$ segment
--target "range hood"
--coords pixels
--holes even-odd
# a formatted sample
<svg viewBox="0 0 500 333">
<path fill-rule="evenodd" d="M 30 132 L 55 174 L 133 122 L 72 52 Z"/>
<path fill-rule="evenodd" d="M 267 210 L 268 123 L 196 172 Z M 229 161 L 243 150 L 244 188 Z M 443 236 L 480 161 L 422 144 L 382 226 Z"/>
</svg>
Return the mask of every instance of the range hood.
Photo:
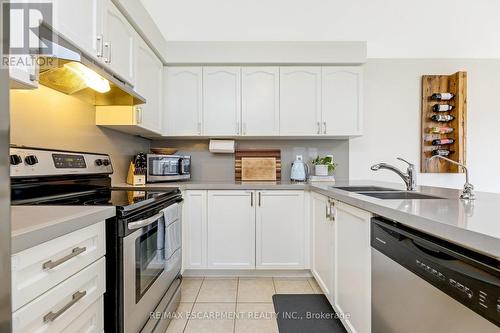
<svg viewBox="0 0 500 333">
<path fill-rule="evenodd" d="M 39 83 L 58 91 L 84 99 L 92 104 L 99 106 L 116 105 L 132 105 L 143 104 L 147 100 L 133 90 L 132 85 L 89 55 L 69 40 L 59 34 L 46 23 L 42 23 L 39 27 L 39 39 L 43 45 L 38 56 L 39 72 Z"/>
</svg>

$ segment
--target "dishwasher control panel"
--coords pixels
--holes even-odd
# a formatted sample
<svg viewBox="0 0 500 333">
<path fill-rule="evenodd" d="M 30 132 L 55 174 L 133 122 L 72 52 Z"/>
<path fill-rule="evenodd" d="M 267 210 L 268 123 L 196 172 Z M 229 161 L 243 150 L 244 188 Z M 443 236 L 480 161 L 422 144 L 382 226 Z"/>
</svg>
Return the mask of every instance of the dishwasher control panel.
<svg viewBox="0 0 500 333">
<path fill-rule="evenodd" d="M 488 257 L 485 263 L 479 261 L 478 257 L 470 258 L 470 250 L 464 249 L 463 253 L 459 252 L 460 248 L 454 244 L 447 247 L 447 242 L 440 240 L 434 240 L 431 236 L 425 237 L 416 230 L 414 235 L 409 228 L 399 228 L 394 225 L 374 218 L 372 222 L 371 233 L 371 246 L 400 265 L 412 272 L 441 291 L 498 326 L 500 326 L 500 274 L 499 265 L 491 264 L 492 259 Z"/>
</svg>

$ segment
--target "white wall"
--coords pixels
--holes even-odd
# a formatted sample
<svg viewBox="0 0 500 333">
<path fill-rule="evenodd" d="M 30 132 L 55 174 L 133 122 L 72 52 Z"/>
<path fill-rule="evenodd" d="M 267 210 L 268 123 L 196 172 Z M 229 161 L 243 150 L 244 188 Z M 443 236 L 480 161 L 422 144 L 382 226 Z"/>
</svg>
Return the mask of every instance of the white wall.
<svg viewBox="0 0 500 333">
<path fill-rule="evenodd" d="M 365 66 L 365 101 L 364 136 L 350 141 L 350 177 L 354 179 L 375 179 L 402 182 L 395 174 L 384 170 L 374 172 L 369 169 L 372 164 L 383 161 L 404 167 L 404 163 L 394 160 L 397 155 L 419 164 L 420 158 L 420 110 L 421 76 L 425 74 L 450 74 L 460 70 L 468 71 L 468 98 L 467 163 L 470 169 L 471 181 L 479 191 L 500 192 L 500 107 L 495 99 L 500 93 L 500 60 L 494 60 L 392 59 L 390 60 L 370 60 Z M 464 174 L 419 174 L 418 184 L 462 188 L 464 181 Z"/>
<path fill-rule="evenodd" d="M 373 58 L 500 58 L 500 1 L 496 0 L 345 0 L 196 0 L 141 0 L 157 24 L 167 40 L 184 41 L 265 41 L 273 40 L 298 41 L 368 41 L 368 57 Z"/>
</svg>

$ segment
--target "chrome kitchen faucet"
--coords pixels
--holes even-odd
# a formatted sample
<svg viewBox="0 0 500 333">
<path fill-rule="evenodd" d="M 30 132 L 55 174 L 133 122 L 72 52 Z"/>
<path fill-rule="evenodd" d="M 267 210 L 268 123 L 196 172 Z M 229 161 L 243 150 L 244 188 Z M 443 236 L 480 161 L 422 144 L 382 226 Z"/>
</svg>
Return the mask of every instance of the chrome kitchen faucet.
<svg viewBox="0 0 500 333">
<path fill-rule="evenodd" d="M 374 164 L 371 168 L 372 171 L 377 171 L 381 169 L 385 169 L 390 170 L 394 172 L 402 178 L 406 185 L 407 191 L 415 191 L 417 186 L 416 181 L 416 170 L 415 165 L 411 163 L 400 157 L 396 158 L 408 164 L 407 173 L 404 173 L 399 169 L 389 164 L 385 163 Z"/>
</svg>

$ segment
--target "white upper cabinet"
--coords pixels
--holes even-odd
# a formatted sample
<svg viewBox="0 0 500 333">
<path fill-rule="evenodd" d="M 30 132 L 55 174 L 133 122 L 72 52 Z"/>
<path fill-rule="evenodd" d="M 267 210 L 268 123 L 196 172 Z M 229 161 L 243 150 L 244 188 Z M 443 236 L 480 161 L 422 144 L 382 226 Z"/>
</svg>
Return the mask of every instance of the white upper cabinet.
<svg viewBox="0 0 500 333">
<path fill-rule="evenodd" d="M 280 67 L 280 135 L 285 136 L 308 136 L 320 134 L 321 102 L 321 67 L 304 67 L 294 66 L 292 67 Z"/>
<path fill-rule="evenodd" d="M 164 103 L 163 126 L 164 134 L 168 136 L 196 136 L 202 134 L 202 108 L 203 104 L 202 79 L 203 81 L 202 67 L 165 67 L 164 72 Z"/>
<path fill-rule="evenodd" d="M 242 67 L 242 84 L 241 88 L 242 102 L 241 112 L 242 116 L 242 135 L 255 136 L 270 136 L 279 135 L 279 67 Z"/>
<path fill-rule="evenodd" d="M 136 63 L 135 68 L 137 68 L 136 73 L 136 83 L 135 90 L 146 99 L 146 103 L 140 106 L 142 110 L 142 121 L 141 126 L 155 133 L 161 134 L 162 130 L 162 85 L 163 65 L 153 52 L 140 36 L 136 35 L 136 46 L 135 57 Z"/>
<path fill-rule="evenodd" d="M 106 9 L 108 0 L 65 0 L 63 1 L 54 1 L 54 10 L 55 16 L 53 20 L 55 30 L 69 39 L 90 55 L 96 58 L 101 57 L 103 49 L 103 21 L 104 13 Z"/>
<path fill-rule="evenodd" d="M 255 268 L 255 210 L 253 198 L 255 192 L 249 191 L 230 190 L 232 191 L 208 191 L 208 213 L 207 258 L 208 268 L 235 269 L 242 269 Z"/>
<path fill-rule="evenodd" d="M 322 67 L 322 133 L 328 135 L 339 135 L 343 136 L 354 135 L 360 135 L 362 131 L 362 119 L 363 73 L 361 67 Z"/>
<path fill-rule="evenodd" d="M 203 134 L 217 136 L 231 136 L 240 135 L 241 101 L 241 67 L 203 67 Z"/>
<path fill-rule="evenodd" d="M 103 61 L 114 71 L 126 81 L 133 85 L 135 84 L 134 54 L 135 49 L 134 44 L 136 32 L 124 16 L 110 0 L 105 0 L 106 6 L 104 12 L 103 24 L 104 28 Z"/>
</svg>

